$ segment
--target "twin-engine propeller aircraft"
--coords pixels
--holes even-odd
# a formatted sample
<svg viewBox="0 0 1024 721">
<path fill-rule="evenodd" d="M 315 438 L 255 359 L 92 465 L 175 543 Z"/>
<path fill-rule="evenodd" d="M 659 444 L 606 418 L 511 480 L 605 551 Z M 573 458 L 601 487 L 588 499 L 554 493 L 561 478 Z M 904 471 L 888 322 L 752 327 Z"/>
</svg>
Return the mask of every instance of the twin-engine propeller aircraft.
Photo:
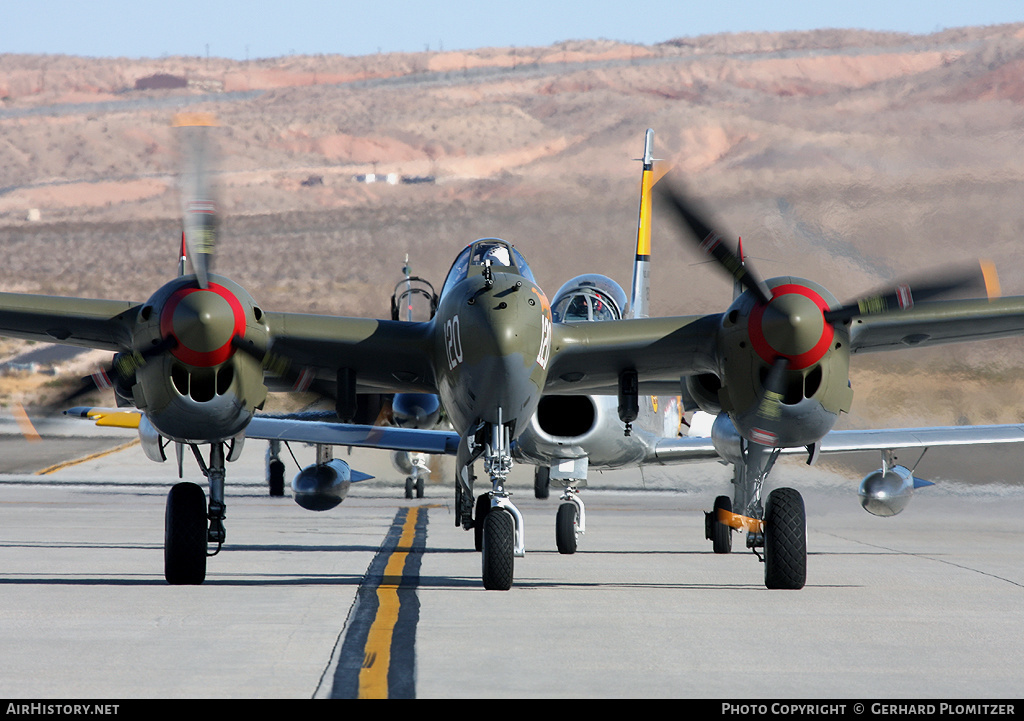
<svg viewBox="0 0 1024 721">
<path fill-rule="evenodd" d="M 814 282 L 788 277 L 761 282 L 676 193 L 667 198 L 705 249 L 742 284 L 743 290 L 725 312 L 706 315 L 579 322 L 557 322 L 523 255 L 503 239 L 485 238 L 472 242 L 458 254 L 444 283 L 434 318 L 424 323 L 271 312 L 260 307 L 241 286 L 210 271 L 216 236 L 215 203 L 202 171 L 187 174 L 183 193 L 185 244 L 192 273 L 179 275 L 142 303 L 0 293 L 0 334 L 111 350 L 117 354 L 109 373 L 118 397 L 140 410 L 139 433 L 149 458 L 163 461 L 168 443 L 191 448 L 209 483 L 209 507 L 200 486 L 180 482 L 169 492 L 165 532 L 165 577 L 172 583 L 199 583 L 205 578 L 207 545 L 224 543 L 225 462 L 238 457 L 245 437 L 455 454 L 457 524 L 481 529 L 483 585 L 490 590 L 511 588 L 515 558 L 525 553 L 525 524 L 506 487 L 515 440 L 524 433 L 545 395 L 615 395 L 619 419 L 628 426 L 637 418 L 639 394 L 677 393 L 683 377 L 701 404 L 719 407 L 719 435 L 745 470 L 744 491 L 737 489 L 739 522 L 750 527 L 749 545 L 764 549 L 766 586 L 797 589 L 804 584 L 806 558 L 804 506 L 796 490 L 777 489 L 762 507 L 761 487 L 782 448 L 809 448 L 812 455 L 852 397 L 846 369 L 852 352 L 998 337 L 1024 332 L 1024 298 L 908 304 L 911 297 L 930 296 L 949 287 L 949 283 L 929 284 L 845 306 Z M 267 372 L 295 382 L 332 383 L 337 415 L 344 422 L 357 416 L 359 394 L 422 393 L 438 395 L 457 437 L 407 429 L 335 425 L 255 417 L 267 394 Z M 337 504 L 357 475 L 342 462 L 324 457 L 301 473 L 307 508 Z M 195 156 L 190 167 L 203 168 L 209 125 L 193 123 L 182 130 Z M 491 487 L 474 515 L 473 464 L 480 460 Z M 199 453 L 209 445 L 208 462 Z"/>
</svg>

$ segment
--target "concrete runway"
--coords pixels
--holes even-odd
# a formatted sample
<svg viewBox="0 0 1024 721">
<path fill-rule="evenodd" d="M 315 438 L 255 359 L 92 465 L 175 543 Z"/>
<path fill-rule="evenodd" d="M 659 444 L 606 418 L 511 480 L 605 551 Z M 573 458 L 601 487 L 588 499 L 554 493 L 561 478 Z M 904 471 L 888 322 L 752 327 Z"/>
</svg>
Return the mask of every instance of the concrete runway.
<svg viewBox="0 0 1024 721">
<path fill-rule="evenodd" d="M 407 502 L 385 452 L 353 454 L 352 466 L 395 482 L 357 485 L 340 508 L 317 514 L 263 494 L 263 444 L 251 441 L 242 460 L 228 466 L 227 546 L 210 561 L 204 586 L 168 587 L 161 576 L 164 499 L 177 474 L 173 464 L 151 464 L 137 445 L 40 476 L 25 471 L 24 442 L 9 434 L 0 439 L 0 696 L 22 698 L 297 698 L 380 695 L 428 698 L 623 697 L 934 699 L 1020 697 L 1023 641 L 1018 627 L 1024 602 L 1024 487 L 947 483 L 921 491 L 902 516 L 873 518 L 858 507 L 855 478 L 781 462 L 774 478 L 803 491 L 809 514 L 808 586 L 797 592 L 766 591 L 761 564 L 747 551 L 717 557 L 703 538 L 703 512 L 728 485 L 724 467 L 708 464 L 591 478 L 620 490 L 586 490 L 588 532 L 574 556 L 557 554 L 554 537 L 555 498 L 534 500 L 530 476 L 519 468 L 517 502 L 527 521 L 527 556 L 516 560 L 516 584 L 510 592 L 484 592 L 471 534 L 455 527 L 449 486 L 428 486 L 426 499 Z M 132 437 L 118 432 L 76 442 L 109 448 Z M 676 483 L 680 490 L 622 490 L 654 485 Z M 194 461 L 186 459 L 186 479 L 200 480 Z M 312 448 L 295 448 L 301 463 L 312 461 Z"/>
</svg>

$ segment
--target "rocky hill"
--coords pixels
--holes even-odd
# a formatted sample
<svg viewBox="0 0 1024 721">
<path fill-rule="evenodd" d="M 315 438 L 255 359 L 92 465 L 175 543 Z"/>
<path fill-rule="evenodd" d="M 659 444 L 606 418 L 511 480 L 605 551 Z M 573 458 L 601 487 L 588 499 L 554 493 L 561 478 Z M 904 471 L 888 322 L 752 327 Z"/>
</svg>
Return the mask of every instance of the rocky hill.
<svg viewBox="0 0 1024 721">
<path fill-rule="evenodd" d="M 176 112 L 212 112 L 219 118 L 219 178 L 225 215 L 217 269 L 245 285 L 267 308 L 382 316 L 406 252 L 416 272 L 440 283 L 458 248 L 476 237 L 496 235 L 518 244 L 549 295 L 574 274 L 600 271 L 628 285 L 644 129 L 655 129 L 655 155 L 673 166 L 672 178 L 700 198 L 727 230 L 740 236 L 762 276 L 793 274 L 818 280 L 843 299 L 930 268 L 984 256 L 997 261 L 1006 293 L 1024 293 L 1024 204 L 1024 24 L 951 30 L 927 36 L 845 31 L 704 36 L 648 46 L 582 40 L 549 47 L 366 56 L 299 56 L 243 62 L 181 57 L 148 60 L 0 55 L 0 241 L 6 253 L 0 275 L 3 290 L 143 299 L 175 270 L 178 233 L 175 146 L 170 120 Z M 936 395 L 926 412 L 945 422 L 1024 417 L 1013 402 L 987 415 L 971 385 L 996 377 L 1014 387 L 1022 344 L 1008 341 L 957 349 L 857 359 L 869 394 L 878 387 L 878 404 L 903 395 L 868 374 L 900 366 L 912 395 Z M 731 299 L 731 285 L 699 258 L 655 209 L 653 313 L 660 314 L 718 311 Z M 352 179 L 370 173 L 429 179 L 433 182 L 365 184 Z M 926 414 L 912 405 L 905 413 L 889 406 L 886 418 L 898 423 Z M 938 390 L 952 384 L 963 391 L 963 402 Z"/>
</svg>

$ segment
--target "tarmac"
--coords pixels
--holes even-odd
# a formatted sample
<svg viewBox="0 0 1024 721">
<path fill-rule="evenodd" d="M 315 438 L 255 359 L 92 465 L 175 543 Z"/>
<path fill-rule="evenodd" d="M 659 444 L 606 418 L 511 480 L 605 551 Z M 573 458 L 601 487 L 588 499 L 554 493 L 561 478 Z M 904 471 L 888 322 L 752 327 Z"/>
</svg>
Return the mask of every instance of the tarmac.
<svg viewBox="0 0 1024 721">
<path fill-rule="evenodd" d="M 319 514 L 264 493 L 264 443 L 249 442 L 240 461 L 228 465 L 227 544 L 208 564 L 206 582 L 199 586 L 168 586 L 163 579 L 162 539 L 166 492 L 178 480 L 175 462 L 150 463 L 127 431 L 100 431 L 83 422 L 40 429 L 44 442 L 27 442 L 0 418 L 0 697 L 21 699 L 312 698 L 371 696 L 434 698 L 655 698 L 754 699 L 1007 699 L 1021 696 L 1020 663 L 1024 650 L 1019 624 L 1024 598 L 1024 486 L 947 481 L 918 492 L 904 514 L 878 519 L 859 508 L 856 477 L 781 461 L 773 479 L 803 492 L 808 512 L 808 583 L 801 591 L 769 591 L 763 587 L 763 567 L 737 536 L 732 555 L 715 555 L 703 535 L 704 515 L 715 495 L 728 492 L 728 470 L 714 463 L 600 475 L 584 493 L 588 528 L 575 555 L 559 555 L 553 538 L 557 491 L 547 500 L 534 499 L 530 469 L 516 468 L 514 500 L 526 518 L 526 557 L 516 559 L 514 588 L 506 592 L 483 590 L 471 533 L 455 527 L 450 483 L 430 483 L 424 500 L 405 500 L 402 479 L 383 451 L 336 453 L 378 479 L 355 485 L 343 505 Z M 194 461 L 186 454 L 185 480 L 203 481 Z M 294 447 L 299 464 L 313 462 L 312 448 Z M 96 452 L 97 457 L 54 469 L 54 459 L 75 460 Z"/>
</svg>

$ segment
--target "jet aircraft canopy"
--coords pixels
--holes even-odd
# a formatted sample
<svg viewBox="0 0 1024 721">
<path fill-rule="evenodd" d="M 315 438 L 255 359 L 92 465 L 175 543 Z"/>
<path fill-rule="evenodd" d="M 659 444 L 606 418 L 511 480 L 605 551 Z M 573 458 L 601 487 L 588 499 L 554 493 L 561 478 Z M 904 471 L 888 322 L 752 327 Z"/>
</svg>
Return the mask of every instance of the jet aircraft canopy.
<svg viewBox="0 0 1024 721">
<path fill-rule="evenodd" d="M 619 286 L 603 276 L 591 274 L 577 277 L 569 281 L 558 291 L 552 304 L 552 318 L 557 322 L 596 321 L 617 320 L 623 317 L 628 304 L 625 294 Z"/>
<path fill-rule="evenodd" d="M 524 257 L 509 242 L 496 238 L 485 238 L 474 241 L 461 252 L 454 262 L 443 285 L 441 295 L 443 296 L 455 285 L 467 277 L 472 267 L 482 267 L 490 263 L 491 267 L 518 274 L 535 283 L 535 279 Z"/>
</svg>

